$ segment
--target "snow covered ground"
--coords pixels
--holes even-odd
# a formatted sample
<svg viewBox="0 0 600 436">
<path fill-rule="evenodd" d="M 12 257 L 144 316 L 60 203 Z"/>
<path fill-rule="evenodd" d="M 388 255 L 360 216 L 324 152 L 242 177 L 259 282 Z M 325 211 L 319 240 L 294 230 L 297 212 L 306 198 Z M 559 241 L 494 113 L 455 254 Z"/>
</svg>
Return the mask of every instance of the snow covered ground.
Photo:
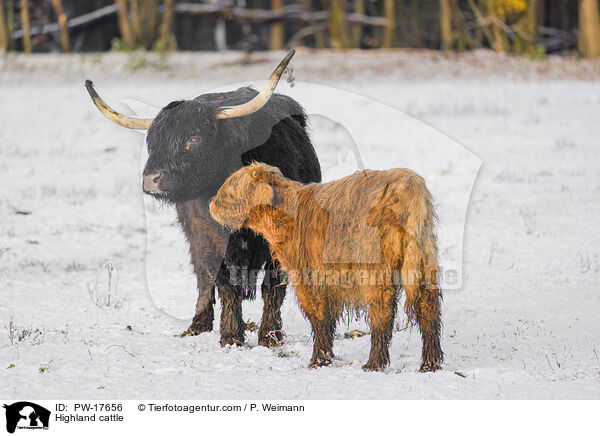
<svg viewBox="0 0 600 436">
<path fill-rule="evenodd" d="M 0 398 L 204 398 L 317 399 L 502 398 L 600 398 L 600 233 L 596 224 L 600 215 L 600 78 L 598 65 L 555 58 L 541 62 L 518 61 L 489 54 L 451 59 L 429 53 L 397 53 L 388 61 L 355 53 L 310 55 L 301 52 L 295 69 L 296 87 L 281 84 L 280 91 L 297 97 L 312 113 L 313 138 L 328 178 L 336 178 L 357 163 L 350 144 L 355 142 L 366 167 L 410 166 L 421 172 L 432 186 L 440 214 L 442 264 L 462 266 L 462 287 L 447 285 L 443 305 L 445 365 L 435 374 L 417 373 L 420 350 L 419 331 L 404 328 L 404 315 L 400 315 L 390 352 L 393 363 L 384 373 L 364 373 L 361 368 L 369 353 L 369 335 L 347 340 L 343 333 L 355 329 L 368 330 L 362 321 L 341 322 L 334 348 L 337 357 L 331 368 L 307 370 L 312 344 L 308 326 L 289 291 L 283 309 L 286 343 L 276 350 L 258 347 L 256 332 L 247 332 L 247 347 L 219 348 L 217 331 L 196 337 L 173 337 L 187 327 L 194 303 L 194 290 L 183 242 L 171 213 L 142 198 L 139 170 L 143 136 L 109 123 L 92 106 L 82 84 L 89 74 L 106 100 L 119 107 L 118 99 L 131 98 L 157 106 L 219 87 L 228 89 L 246 78 L 257 85 L 270 71 L 278 54 L 247 68 L 234 64 L 237 54 L 174 57 L 172 70 L 159 71 L 149 68 L 134 72 L 114 55 L 72 59 L 68 70 L 57 57 L 2 59 L 0 71 L 0 310 Z M 244 302 L 244 318 L 259 322 L 262 301 Z M 194 75 L 194 68 L 220 61 L 229 62 L 217 71 Z M 107 300 L 108 284 L 116 295 Z"/>
</svg>

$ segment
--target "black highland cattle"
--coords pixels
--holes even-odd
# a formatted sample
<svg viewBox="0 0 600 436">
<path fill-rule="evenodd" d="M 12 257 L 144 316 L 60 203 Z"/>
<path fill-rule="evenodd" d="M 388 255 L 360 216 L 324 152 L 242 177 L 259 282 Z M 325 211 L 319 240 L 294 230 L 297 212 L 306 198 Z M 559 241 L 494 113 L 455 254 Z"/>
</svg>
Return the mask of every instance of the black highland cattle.
<svg viewBox="0 0 600 436">
<path fill-rule="evenodd" d="M 242 299 L 255 297 L 256 279 L 255 272 L 264 268 L 265 274 L 261 289 L 264 305 L 259 332 L 259 345 L 274 346 L 282 339 L 282 324 L 280 310 L 285 294 L 285 277 L 271 257 L 266 240 L 249 230 L 230 233 L 213 220 L 209 213 L 208 204 L 226 178 L 238 169 L 255 161 L 278 167 L 286 177 L 304 183 L 321 181 L 320 166 L 307 131 L 307 117 L 302 107 L 290 97 L 272 93 L 294 52 L 284 58 L 260 92 L 247 87 L 230 92 L 205 94 L 190 100 L 175 101 L 164 107 L 154 119 L 142 119 L 125 116 L 113 110 L 99 97 L 89 79 L 85 85 L 94 103 L 103 114 L 120 125 L 134 129 L 147 130 L 148 159 L 144 171 L 144 192 L 175 206 L 180 224 L 188 241 L 192 265 L 197 278 L 198 298 L 193 322 L 183 335 L 196 335 L 213 329 L 215 286 L 222 304 L 220 330 L 220 345 L 245 343 L 245 325 L 242 315 Z"/>
</svg>

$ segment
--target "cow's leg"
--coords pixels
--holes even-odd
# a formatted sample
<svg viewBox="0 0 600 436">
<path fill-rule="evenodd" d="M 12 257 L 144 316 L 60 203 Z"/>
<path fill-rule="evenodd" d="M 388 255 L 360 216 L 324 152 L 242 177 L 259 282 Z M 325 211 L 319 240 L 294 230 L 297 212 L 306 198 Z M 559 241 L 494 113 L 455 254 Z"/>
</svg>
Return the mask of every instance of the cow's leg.
<svg viewBox="0 0 600 436">
<path fill-rule="evenodd" d="M 389 348 L 392 336 L 397 302 L 396 297 L 398 292 L 393 288 L 374 290 L 374 296 L 368 300 L 368 311 L 371 328 L 371 348 L 368 361 L 363 367 L 364 370 L 371 371 L 381 371 L 390 363 Z"/>
<path fill-rule="evenodd" d="M 181 336 L 194 335 L 213 330 L 215 294 L 215 283 L 218 271 L 222 263 L 230 234 L 211 218 L 207 206 L 208 200 L 197 199 L 182 204 L 178 204 L 176 208 L 179 221 L 188 241 L 192 266 L 197 279 L 198 298 L 196 303 L 195 314 L 190 326 Z"/>
<path fill-rule="evenodd" d="M 198 335 L 204 332 L 213 331 L 215 292 L 214 285 L 209 288 L 199 291 L 198 297 L 195 310 L 195 315 L 191 324 L 186 331 L 182 333 L 181 337 Z"/>
<path fill-rule="evenodd" d="M 420 330 L 422 339 L 422 355 L 420 371 L 423 372 L 435 371 L 439 369 L 443 359 L 443 354 L 440 343 L 441 329 L 441 319 L 440 304 L 441 296 L 438 287 L 435 286 L 429 289 L 422 287 L 419 299 L 416 306 L 416 320 Z"/>
<path fill-rule="evenodd" d="M 223 263 L 217 277 L 217 284 L 221 306 L 221 316 L 220 325 L 221 335 L 220 342 L 221 346 L 230 345 L 243 345 L 245 340 L 245 324 L 243 320 L 242 313 L 243 286 L 231 283 L 229 272 L 227 266 Z"/>
<path fill-rule="evenodd" d="M 265 266 L 265 277 L 262 284 L 263 312 L 260 327 L 258 333 L 258 344 L 264 346 L 271 347 L 279 345 L 283 339 L 282 322 L 280 309 L 286 293 L 285 274 L 278 269 L 279 265 L 269 260 Z"/>
</svg>

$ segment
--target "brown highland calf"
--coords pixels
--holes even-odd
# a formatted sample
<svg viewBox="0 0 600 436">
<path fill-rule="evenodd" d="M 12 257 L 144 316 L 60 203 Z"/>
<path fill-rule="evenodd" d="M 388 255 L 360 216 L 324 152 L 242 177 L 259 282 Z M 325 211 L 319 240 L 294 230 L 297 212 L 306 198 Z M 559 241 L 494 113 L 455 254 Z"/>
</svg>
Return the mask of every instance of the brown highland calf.
<svg viewBox="0 0 600 436">
<path fill-rule="evenodd" d="M 262 163 L 254 163 L 237 171 L 226 180 L 210 204 L 210 212 L 215 220 L 234 231 L 246 226 L 269 241 L 273 257 L 277 259 L 293 284 L 301 310 L 311 323 L 314 339 L 314 346 L 310 367 L 328 365 L 333 358 L 332 347 L 337 321 L 345 311 L 366 312 L 371 329 L 371 349 L 368 362 L 362 367 L 367 370 L 382 370 L 389 362 L 389 349 L 396 311 L 399 286 L 404 287 L 406 296 L 405 310 L 411 320 L 418 324 L 422 337 L 422 357 L 421 372 L 438 370 L 443 357 L 440 345 L 440 305 L 441 295 L 438 283 L 437 245 L 434 233 L 434 212 L 430 194 L 422 177 L 407 169 L 393 169 L 386 171 L 365 170 L 331 183 L 305 185 L 285 178 L 277 168 Z"/>
</svg>

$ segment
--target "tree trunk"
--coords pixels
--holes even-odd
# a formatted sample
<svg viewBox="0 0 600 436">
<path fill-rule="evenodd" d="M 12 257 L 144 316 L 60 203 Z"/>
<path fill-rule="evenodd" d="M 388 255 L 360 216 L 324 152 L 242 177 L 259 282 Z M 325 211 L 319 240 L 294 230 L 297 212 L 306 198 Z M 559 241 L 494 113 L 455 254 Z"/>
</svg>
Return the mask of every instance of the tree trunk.
<svg viewBox="0 0 600 436">
<path fill-rule="evenodd" d="M 7 51 L 9 46 L 8 45 L 8 40 L 7 27 L 5 23 L 4 10 L 3 0 L 0 0 L 0 51 L 5 50 L 3 51 Z"/>
<path fill-rule="evenodd" d="M 130 4 L 129 17 L 129 21 L 133 34 L 133 38 L 139 45 L 143 38 L 140 19 L 140 7 L 137 0 L 131 0 Z"/>
<path fill-rule="evenodd" d="M 494 22 L 491 26 L 493 36 L 494 40 L 490 42 L 494 49 L 498 52 L 506 52 L 508 48 L 508 41 L 500 26 Z M 486 3 L 487 16 L 496 20 L 502 19 L 497 15 L 495 7 L 495 0 L 487 0 Z"/>
<path fill-rule="evenodd" d="M 314 34 L 315 41 L 317 48 L 325 48 L 325 42 L 324 31 L 319 28 L 318 27 L 316 20 L 313 18 L 309 20 L 310 27 L 317 29 Z M 310 14 L 313 13 L 312 0 L 303 0 L 303 5 L 306 12 Z M 363 1 L 359 0 L 357 1 Z"/>
<path fill-rule="evenodd" d="M 345 0 L 329 0 L 329 8 L 330 12 L 329 25 L 332 44 L 333 48 L 349 48 L 349 39 L 346 16 L 345 5 Z"/>
<path fill-rule="evenodd" d="M 598 0 L 580 0 L 579 4 L 580 30 L 580 48 L 585 57 L 590 58 L 600 57 L 600 20 L 598 6 Z"/>
<path fill-rule="evenodd" d="M 360 48 L 362 39 L 362 25 L 359 23 L 354 23 L 352 30 L 352 43 L 354 47 Z M 364 0 L 355 0 L 354 13 L 358 15 L 364 15 L 365 11 L 365 5 Z"/>
<path fill-rule="evenodd" d="M 282 22 L 278 22 L 271 25 L 270 32 L 270 50 L 282 50 L 284 43 L 284 28 Z M 271 8 L 273 12 L 278 12 L 282 10 L 284 5 L 283 0 L 271 0 Z"/>
<path fill-rule="evenodd" d="M 165 0 L 165 9 L 163 13 L 162 20 L 160 26 L 160 33 L 159 40 L 157 45 L 158 51 L 169 51 L 175 48 L 174 36 L 171 31 L 174 13 L 174 4 L 175 0 Z"/>
<path fill-rule="evenodd" d="M 384 33 L 382 44 L 382 48 L 388 48 L 392 46 L 394 41 L 396 24 L 395 21 L 395 0 L 384 0 L 384 15 L 388 22 L 385 28 Z"/>
<path fill-rule="evenodd" d="M 159 9 L 159 0 L 145 0 L 142 7 L 139 8 L 140 24 L 141 37 L 138 41 L 138 47 L 141 46 L 146 49 L 150 49 L 157 38 Z"/>
<path fill-rule="evenodd" d="M 21 21 L 24 32 L 23 41 L 24 47 L 24 51 L 28 54 L 32 52 L 32 49 L 30 33 L 30 28 L 28 8 L 28 0 L 21 0 Z"/>
<path fill-rule="evenodd" d="M 476 44 L 472 37 L 468 34 L 464 28 L 462 16 L 461 16 L 458 2 L 455 0 L 449 0 L 449 4 L 452 21 L 458 33 L 456 39 L 459 51 L 466 51 L 467 46 L 471 49 L 476 48 Z"/>
<path fill-rule="evenodd" d="M 453 42 L 451 9 L 450 0 L 440 0 L 440 21 L 441 43 L 441 47 L 444 51 L 448 51 L 452 49 Z"/>
<path fill-rule="evenodd" d="M 419 0 L 411 0 L 410 7 L 410 29 L 412 45 L 417 48 L 423 47 L 423 40 L 421 36 L 421 30 Z"/>
<path fill-rule="evenodd" d="M 52 0 L 52 5 L 58 18 L 60 26 L 60 33 L 61 47 L 62 51 L 66 53 L 70 52 L 69 35 L 67 25 L 67 17 L 63 9 L 62 5 L 61 0 Z"/>
<path fill-rule="evenodd" d="M 126 0 L 114 0 L 118 7 L 118 22 L 122 38 L 126 46 L 130 49 L 135 49 L 135 42 L 131 28 L 130 24 L 129 17 Z"/>
<path fill-rule="evenodd" d="M 560 11 L 559 9 L 560 21 L 561 23 L 560 28 L 566 31 L 569 31 L 571 26 L 570 25 L 571 21 L 568 7 L 569 3 L 567 2 L 570 0 L 560 0 Z"/>
</svg>

